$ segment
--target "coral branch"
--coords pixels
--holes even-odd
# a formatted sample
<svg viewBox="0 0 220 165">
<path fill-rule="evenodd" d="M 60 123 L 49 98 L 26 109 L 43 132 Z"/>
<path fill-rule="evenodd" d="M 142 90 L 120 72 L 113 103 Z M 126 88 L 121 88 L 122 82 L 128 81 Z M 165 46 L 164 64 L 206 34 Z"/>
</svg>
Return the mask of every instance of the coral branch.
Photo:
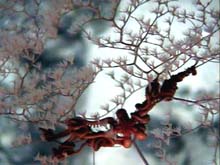
<svg viewBox="0 0 220 165">
<path fill-rule="evenodd" d="M 138 150 L 137 146 L 132 139 L 143 140 L 147 139 L 146 126 L 150 120 L 148 113 L 158 102 L 163 101 L 171 101 L 177 89 L 177 83 L 181 81 L 190 74 L 196 75 L 195 65 L 175 75 L 172 75 L 170 79 L 164 81 L 161 87 L 157 77 L 155 80 L 154 80 L 147 86 L 145 90 L 146 94 L 146 100 L 141 104 L 136 104 L 136 111 L 130 114 L 132 116 L 130 117 L 125 109 L 118 109 L 116 113 L 116 119 L 109 117 L 96 121 L 90 121 L 84 118 L 78 117 L 72 118 L 65 121 L 67 129 L 59 133 L 54 133 L 51 129 L 45 130 L 47 129 L 39 128 L 42 132 L 43 139 L 47 141 L 54 141 L 69 135 L 68 139 L 61 143 L 58 149 L 53 149 L 54 158 L 61 160 L 69 156 L 79 153 L 84 146 L 89 146 L 95 151 L 99 150 L 102 147 L 112 147 L 117 144 L 129 148 L 133 142 Z M 106 125 L 110 125 L 110 129 L 106 131 L 100 131 L 96 132 L 91 129 L 95 126 L 99 126 Z M 76 140 L 82 142 L 78 149 L 74 149 Z"/>
</svg>

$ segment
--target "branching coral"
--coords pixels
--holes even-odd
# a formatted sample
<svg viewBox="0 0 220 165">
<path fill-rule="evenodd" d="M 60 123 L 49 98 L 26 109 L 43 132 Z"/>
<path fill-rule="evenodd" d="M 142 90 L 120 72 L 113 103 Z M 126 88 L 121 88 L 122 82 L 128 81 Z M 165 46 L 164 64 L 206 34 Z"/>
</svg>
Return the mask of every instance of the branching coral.
<svg viewBox="0 0 220 165">
<path fill-rule="evenodd" d="M 109 117 L 104 118 L 100 120 L 94 121 L 90 121 L 84 118 L 78 117 L 67 119 L 65 122 L 67 129 L 61 132 L 56 134 L 51 129 L 47 129 L 39 128 L 42 132 L 43 138 L 47 141 L 55 141 L 58 139 L 68 136 L 67 140 L 61 142 L 58 149 L 53 149 L 54 158 L 61 160 L 67 157 L 80 152 L 83 147 L 87 145 L 91 147 L 95 151 L 99 150 L 100 147 L 112 147 L 117 144 L 124 146 L 125 148 L 129 148 L 132 144 L 135 139 L 140 140 L 144 140 L 147 138 L 146 125 L 150 122 L 150 117 L 148 113 L 155 105 L 161 101 L 171 101 L 177 89 L 177 83 L 181 81 L 190 74 L 196 75 L 196 70 L 195 65 L 184 71 L 172 76 L 168 79 L 164 81 L 161 88 L 157 78 L 150 83 L 146 88 L 146 100 L 141 104 L 136 104 L 136 108 L 137 110 L 129 115 L 125 109 L 118 109 L 116 113 L 117 118 Z M 97 125 L 104 125 L 110 125 L 110 129 L 106 131 L 100 131 L 94 132 L 91 127 Z M 79 142 L 81 143 L 79 148 L 75 150 L 75 142 Z"/>
</svg>

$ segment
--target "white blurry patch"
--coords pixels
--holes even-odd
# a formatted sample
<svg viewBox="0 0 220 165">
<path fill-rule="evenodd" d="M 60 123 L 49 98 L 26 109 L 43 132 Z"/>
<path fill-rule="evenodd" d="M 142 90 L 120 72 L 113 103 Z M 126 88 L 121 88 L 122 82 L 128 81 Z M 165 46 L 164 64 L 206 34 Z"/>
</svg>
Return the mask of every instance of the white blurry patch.
<svg viewBox="0 0 220 165">
<path fill-rule="evenodd" d="M 110 125 L 108 124 L 107 124 L 103 126 L 99 125 L 95 126 L 91 126 L 91 130 L 94 132 L 104 131 L 108 131 L 110 129 Z"/>
<path fill-rule="evenodd" d="M 111 165 L 115 164 L 119 165 L 125 165 L 123 164 L 131 165 L 137 164 L 137 162 L 140 162 L 140 158 L 137 155 L 133 149 L 126 149 L 122 147 L 115 147 L 109 148 L 105 147 L 107 148 L 101 148 L 99 151 L 95 152 L 95 164 L 98 165 L 103 165 L 103 164 L 107 165 Z M 92 154 L 91 156 L 91 161 L 92 159 Z M 129 164 L 128 163 L 129 161 Z"/>
<path fill-rule="evenodd" d="M 13 141 L 13 137 L 15 137 L 13 135 L 8 133 L 3 133 L 5 134 L 2 133 L 0 137 L 0 143 L 5 147 L 10 147 Z"/>
</svg>

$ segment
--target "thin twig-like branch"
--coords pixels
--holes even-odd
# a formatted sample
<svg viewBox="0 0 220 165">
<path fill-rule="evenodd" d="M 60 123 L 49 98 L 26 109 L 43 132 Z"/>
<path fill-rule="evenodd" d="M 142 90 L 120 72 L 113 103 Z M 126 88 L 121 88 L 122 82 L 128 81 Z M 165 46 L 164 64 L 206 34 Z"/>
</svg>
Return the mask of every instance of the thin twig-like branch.
<svg viewBox="0 0 220 165">
<path fill-rule="evenodd" d="M 135 140 L 133 143 L 137 151 L 145 165 L 149 165 L 148 161 L 146 159 L 138 146 Z"/>
</svg>

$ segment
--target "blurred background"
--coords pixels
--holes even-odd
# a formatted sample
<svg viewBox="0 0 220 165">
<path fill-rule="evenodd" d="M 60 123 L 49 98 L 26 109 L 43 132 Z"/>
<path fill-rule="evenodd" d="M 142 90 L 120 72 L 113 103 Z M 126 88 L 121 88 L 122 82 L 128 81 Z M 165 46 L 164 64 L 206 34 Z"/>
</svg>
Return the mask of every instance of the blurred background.
<svg viewBox="0 0 220 165">
<path fill-rule="evenodd" d="M 214 140 L 208 129 L 201 128 L 191 133 L 170 139 L 169 145 L 161 144 L 166 152 L 169 161 L 163 161 L 159 160 L 160 154 L 152 144 L 159 142 L 152 135 L 160 132 L 160 129 L 167 127 L 166 123 L 172 123 L 172 128 L 182 127 L 187 125 L 193 128 L 198 125 L 199 117 L 198 119 L 199 108 L 193 105 L 183 103 L 176 101 L 171 102 L 166 102 L 158 104 L 150 113 L 151 121 L 148 127 L 149 137 L 146 141 L 138 142 L 138 145 L 148 161 L 150 165 L 171 164 L 193 165 L 204 164 L 212 164 L 213 156 L 215 152 Z M 56 38 L 47 40 L 44 50 L 39 61 L 42 65 L 43 69 L 53 68 L 58 63 L 67 57 L 74 57 L 74 61 L 73 68 L 80 68 L 87 65 L 92 59 L 97 58 L 105 59 L 114 55 L 114 57 L 126 54 L 120 50 L 111 51 L 97 47 L 89 41 L 84 38 L 81 30 L 77 30 L 73 34 L 71 29 L 84 17 L 96 14 L 88 10 L 73 10 L 61 18 L 59 24 Z M 4 116 L 0 116 L 0 165 L 37 165 L 41 163 L 34 160 L 37 154 L 47 155 L 51 154 L 51 149 L 54 144 L 39 141 L 40 137 L 39 131 L 34 125 L 26 123 L 17 123 Z M 69 165 L 91 165 L 95 156 L 95 165 L 124 165 L 142 165 L 143 163 L 135 148 L 134 147 L 127 149 L 120 147 L 106 148 L 102 148 L 94 154 L 90 148 L 86 147 L 80 153 L 73 156 L 61 163 Z M 188 78 L 179 84 L 179 89 L 176 95 L 181 98 L 196 98 L 204 93 L 215 94 L 219 89 L 219 63 L 211 63 L 203 66 L 198 69 L 198 75 Z M 106 103 L 120 93 L 114 82 L 106 74 L 105 70 L 101 75 L 99 75 L 91 87 L 82 97 L 76 109 L 78 113 L 85 112 L 89 115 L 100 111 L 100 106 Z M 16 15 L 12 17 L 6 16 L 3 10 L 0 9 L 0 13 L 5 16 L 0 18 L 0 28 L 3 29 L 9 26 L 14 21 L 22 25 L 27 24 L 27 20 L 19 19 L 20 16 Z M 135 110 L 134 105 L 139 101 L 144 99 L 144 89 L 135 93 L 125 104 L 125 108 L 131 111 Z M 13 147 L 12 144 L 16 137 L 21 134 L 30 134 L 34 143 L 22 146 Z M 91 24 L 91 28 L 95 35 L 100 36 L 109 33 L 108 25 L 100 22 Z M 108 13 L 109 7 L 110 9 L 113 1 L 107 0 L 93 0 L 96 5 L 101 7 L 104 13 Z M 179 4 L 189 9 L 194 9 L 192 0 L 180 1 Z M 147 6 L 139 11 L 141 14 L 153 6 Z M 218 130 L 219 126 L 219 120 L 215 118 L 215 129 Z M 216 0 L 212 4 L 219 8 L 219 2 Z M 120 75 L 121 70 L 116 70 L 116 74 Z M 10 1 L 0 1 L 2 5 Z M 176 28 L 178 36 L 179 27 Z M 22 30 L 26 30 L 24 26 Z"/>
</svg>

